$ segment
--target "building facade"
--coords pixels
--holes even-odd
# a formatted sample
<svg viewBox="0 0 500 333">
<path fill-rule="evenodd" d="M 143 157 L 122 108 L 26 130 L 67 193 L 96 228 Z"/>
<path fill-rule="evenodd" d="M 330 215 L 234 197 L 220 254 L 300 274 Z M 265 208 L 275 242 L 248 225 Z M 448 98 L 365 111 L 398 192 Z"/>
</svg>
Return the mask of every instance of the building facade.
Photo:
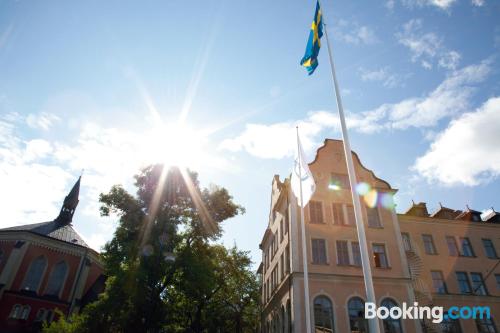
<svg viewBox="0 0 500 333">
<path fill-rule="evenodd" d="M 98 253 L 90 248 L 78 234 L 71 224 L 73 215 L 78 204 L 80 180 L 79 178 L 65 199 L 59 215 L 56 219 L 52 221 L 0 229 L 0 332 L 35 332 L 39 330 L 43 322 L 53 320 L 56 308 L 66 315 L 79 311 L 82 306 L 96 299 L 98 293 L 103 291 L 105 279 L 103 273 L 103 269 Z"/>
<path fill-rule="evenodd" d="M 490 305 L 493 318 L 500 317 L 499 297 L 500 267 L 494 266 L 497 262 L 495 248 L 499 246 L 500 228 L 495 222 L 499 214 L 493 214 L 490 221 L 473 221 L 473 211 L 455 212 L 448 218 L 444 207 L 434 214 L 420 213 L 417 208 L 425 204 L 414 205 L 404 214 L 396 214 L 391 198 L 398 191 L 362 165 L 357 155 L 353 153 L 358 185 L 356 190 L 362 197 L 362 207 L 377 303 L 388 308 L 416 302 L 423 305 L 439 305 L 447 308 L 452 305 Z M 317 151 L 315 159 L 308 165 L 316 182 L 316 191 L 305 209 L 305 219 L 311 319 L 315 332 L 368 332 L 368 325 L 364 317 L 364 303 L 366 299 L 354 213 L 342 141 L 328 139 Z M 261 241 L 262 261 L 258 271 L 262 281 L 262 327 L 264 332 L 306 332 L 305 321 L 304 283 L 300 225 L 300 212 L 288 178 L 282 181 L 276 175 L 272 182 L 271 205 L 268 226 Z M 439 325 L 429 321 L 388 319 L 379 322 L 382 332 L 398 333 L 427 332 L 492 332 L 490 323 L 468 322 L 445 322 Z M 469 238 L 473 248 L 483 244 L 489 256 L 474 251 L 475 258 L 463 254 L 469 255 L 465 233 L 467 229 L 475 234 Z M 447 236 L 453 236 L 457 243 L 456 256 L 450 256 L 447 249 Z M 436 254 L 425 253 L 429 247 L 429 234 L 433 237 Z M 464 277 L 460 272 L 467 274 L 472 292 L 466 293 Z M 479 285 L 479 275 L 471 273 L 482 273 L 486 294 Z M 447 289 L 443 292 L 436 272 L 440 273 Z M 498 271 L 487 278 L 486 268 Z"/>
</svg>

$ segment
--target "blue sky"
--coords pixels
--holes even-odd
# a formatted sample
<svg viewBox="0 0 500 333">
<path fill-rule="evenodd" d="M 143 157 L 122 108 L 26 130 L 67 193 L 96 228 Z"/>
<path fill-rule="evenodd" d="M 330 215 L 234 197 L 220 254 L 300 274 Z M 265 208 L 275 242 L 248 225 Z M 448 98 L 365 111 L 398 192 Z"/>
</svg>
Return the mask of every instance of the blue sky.
<svg viewBox="0 0 500 333">
<path fill-rule="evenodd" d="M 0 0 L 0 201 L 2 205 L 2 227 L 50 220 L 56 216 L 65 195 L 84 168 L 81 201 L 73 224 L 96 249 L 111 237 L 116 221 L 99 217 L 97 196 L 119 182 L 131 189 L 131 177 L 141 165 L 153 162 L 179 163 L 197 170 L 204 185 L 215 183 L 227 187 L 248 213 L 226 222 L 223 243 L 250 250 L 255 261 L 261 260 L 258 245 L 267 224 L 272 175 L 288 176 L 292 162 L 295 126 L 300 125 L 303 143 L 310 160 L 325 138 L 340 138 L 336 107 L 325 46 L 320 53 L 318 70 L 310 77 L 298 64 L 304 52 L 315 5 L 313 1 L 72 1 L 33 2 Z M 466 204 L 478 211 L 500 206 L 498 193 L 500 168 L 500 83 L 498 70 L 500 45 L 500 3 L 489 0 L 441 0 L 339 1 L 323 0 L 325 19 L 332 43 L 353 149 L 358 152 L 364 165 L 397 188 L 397 211 L 403 211 L 414 201 L 426 201 L 431 210 L 441 204 L 463 210 Z"/>
</svg>

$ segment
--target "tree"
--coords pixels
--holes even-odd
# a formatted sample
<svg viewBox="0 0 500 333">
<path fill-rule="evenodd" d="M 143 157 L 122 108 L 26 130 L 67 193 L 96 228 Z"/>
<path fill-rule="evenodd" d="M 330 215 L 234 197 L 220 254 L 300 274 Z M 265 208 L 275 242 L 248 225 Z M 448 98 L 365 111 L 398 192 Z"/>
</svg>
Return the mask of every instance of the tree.
<svg viewBox="0 0 500 333">
<path fill-rule="evenodd" d="M 221 222 L 244 212 L 242 207 L 234 203 L 226 189 L 213 185 L 208 188 L 201 188 L 196 173 L 173 168 L 167 169 L 160 165 L 153 165 L 142 170 L 135 178 L 136 196 L 131 195 L 122 186 L 113 186 L 108 193 L 100 195 L 101 214 L 105 216 L 116 215 L 120 220 L 112 240 L 105 245 L 102 256 L 108 278 L 105 291 L 97 301 L 87 306 L 76 322 L 80 332 L 190 332 L 219 331 L 224 332 L 245 331 L 255 325 L 258 315 L 253 316 L 258 298 L 258 286 L 255 275 L 250 269 L 251 263 L 248 253 L 213 244 L 222 234 Z"/>
</svg>

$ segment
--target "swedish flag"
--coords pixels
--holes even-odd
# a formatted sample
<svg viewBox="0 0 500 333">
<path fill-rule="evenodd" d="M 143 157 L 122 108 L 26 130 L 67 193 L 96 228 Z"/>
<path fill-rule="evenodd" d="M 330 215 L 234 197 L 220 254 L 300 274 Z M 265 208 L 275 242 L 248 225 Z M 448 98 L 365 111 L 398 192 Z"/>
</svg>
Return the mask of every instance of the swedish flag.
<svg viewBox="0 0 500 333">
<path fill-rule="evenodd" d="M 300 63 L 303 66 L 307 69 L 309 75 L 311 75 L 314 71 L 318 65 L 317 57 L 321 46 L 320 40 L 323 35 L 323 29 L 322 14 L 319 2 L 316 3 L 316 9 L 313 21 L 311 27 L 311 29 L 306 49 L 305 54 Z"/>
</svg>

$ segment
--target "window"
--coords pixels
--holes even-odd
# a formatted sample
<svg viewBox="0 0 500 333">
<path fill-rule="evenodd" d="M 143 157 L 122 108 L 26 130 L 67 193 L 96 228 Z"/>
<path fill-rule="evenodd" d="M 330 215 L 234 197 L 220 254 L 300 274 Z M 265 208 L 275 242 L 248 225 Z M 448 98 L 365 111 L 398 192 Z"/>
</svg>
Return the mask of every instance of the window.
<svg viewBox="0 0 500 333">
<path fill-rule="evenodd" d="M 284 233 L 286 234 L 288 233 L 289 223 L 289 219 L 288 206 L 285 211 L 284 220 L 285 220 L 284 225 Z"/>
<path fill-rule="evenodd" d="M 332 305 L 331 301 L 325 296 L 317 296 L 314 300 L 314 318 L 315 332 L 326 332 L 330 333 L 334 331 L 334 325 Z"/>
<path fill-rule="evenodd" d="M 457 243 L 456 242 L 455 237 L 451 236 L 446 236 L 446 240 L 450 256 L 458 256 L 459 252 L 458 251 Z"/>
<path fill-rule="evenodd" d="M 326 241 L 323 239 L 312 239 L 312 255 L 313 263 L 316 264 L 325 264 L 327 263 L 326 254 Z"/>
<path fill-rule="evenodd" d="M 22 287 L 23 290 L 32 291 L 37 292 L 38 289 L 47 264 L 47 260 L 42 256 L 38 256 L 32 263 L 25 277 L 24 283 Z"/>
<path fill-rule="evenodd" d="M 500 274 L 495 274 L 496 283 L 497 285 L 497 289 L 499 289 L 500 291 Z"/>
<path fill-rule="evenodd" d="M 476 326 L 478 330 L 479 333 L 497 333 L 497 332 L 493 319 L 481 318 L 483 319 L 476 319 Z"/>
<path fill-rule="evenodd" d="M 368 333 L 368 323 L 364 316 L 364 302 L 361 298 L 357 297 L 352 297 L 348 302 L 348 308 L 350 327 L 350 333 Z"/>
<path fill-rule="evenodd" d="M 43 308 L 41 308 L 37 311 L 35 319 L 36 322 L 40 322 L 45 320 L 46 312 L 47 311 Z"/>
<path fill-rule="evenodd" d="M 402 233 L 402 238 L 403 244 L 405 251 L 411 251 L 412 249 L 410 237 L 408 233 Z"/>
<path fill-rule="evenodd" d="M 285 251 L 285 272 L 288 273 L 290 272 L 290 260 L 289 247 L 287 244 Z"/>
<path fill-rule="evenodd" d="M 468 276 L 466 272 L 456 272 L 456 275 L 459 286 L 460 292 L 463 294 L 471 294 L 472 290 L 471 291 L 471 286 L 469 281 Z"/>
<path fill-rule="evenodd" d="M 279 229 L 280 235 L 280 242 L 282 242 L 284 237 L 284 222 L 283 217 L 280 221 L 280 231 Z"/>
<path fill-rule="evenodd" d="M 330 184 L 329 188 L 336 189 L 341 189 L 348 190 L 350 189 L 350 185 L 348 175 L 344 174 L 332 173 L 331 176 Z"/>
<path fill-rule="evenodd" d="M 488 295 L 488 293 L 486 287 L 484 283 L 483 277 L 481 273 L 471 272 L 472 290 L 474 294 L 481 295 Z"/>
<path fill-rule="evenodd" d="M 483 244 L 485 249 L 486 256 L 489 258 L 495 259 L 498 258 L 494 245 L 491 239 L 482 239 Z"/>
<path fill-rule="evenodd" d="M 350 264 L 349 260 L 348 245 L 348 241 L 339 240 L 336 242 L 337 254 L 337 263 L 340 265 L 348 265 Z"/>
<path fill-rule="evenodd" d="M 67 270 L 67 265 L 63 260 L 55 265 L 52 271 L 46 290 L 46 295 L 56 296 L 58 297 L 65 281 Z"/>
<path fill-rule="evenodd" d="M 385 245 L 381 244 L 373 244 L 373 253 L 375 262 L 375 266 L 381 268 L 387 268 L 389 267 L 386 252 Z"/>
<path fill-rule="evenodd" d="M 21 317 L 22 308 L 21 305 L 17 304 L 15 305 L 14 305 L 10 313 L 9 318 L 16 319 L 22 318 Z"/>
<path fill-rule="evenodd" d="M 352 242 L 351 244 L 353 259 L 353 265 L 356 266 L 361 266 L 361 256 L 360 252 L 359 243 L 357 242 Z"/>
<path fill-rule="evenodd" d="M 474 253 L 469 238 L 463 237 L 465 238 L 460 238 L 461 246 L 461 255 L 464 256 L 469 257 L 473 257 L 474 255 Z"/>
<path fill-rule="evenodd" d="M 389 316 L 388 318 L 383 320 L 384 332 L 385 333 L 403 333 L 401 321 L 400 319 L 394 319 Z M 381 306 L 386 308 L 390 310 L 391 308 L 399 306 L 391 299 L 386 298 L 381 302 Z"/>
<path fill-rule="evenodd" d="M 431 271 L 431 275 L 433 284 L 434 291 L 437 293 L 442 294 L 447 294 L 447 288 L 441 271 Z"/>
<path fill-rule="evenodd" d="M 310 223 L 324 223 L 323 216 L 323 214 L 322 203 L 317 201 L 310 201 L 309 204 L 310 219 Z"/>
<path fill-rule="evenodd" d="M 346 205 L 347 220 L 346 222 L 347 224 L 352 226 L 356 225 L 355 215 L 354 211 L 354 207 L 351 205 Z"/>
<path fill-rule="evenodd" d="M 381 224 L 379 216 L 377 207 L 373 208 L 367 207 L 368 226 L 373 227 L 381 227 Z"/>
<path fill-rule="evenodd" d="M 432 255 L 437 254 L 434 244 L 432 235 L 427 234 L 423 234 L 422 237 L 424 245 L 425 253 L 428 254 Z"/>
<path fill-rule="evenodd" d="M 342 204 L 334 203 L 332 205 L 332 212 L 333 220 L 333 224 L 338 225 L 346 225 L 346 220 L 345 222 L 343 208 Z"/>
<path fill-rule="evenodd" d="M 444 317 L 442 322 L 439 325 L 440 328 L 442 333 L 462 333 L 462 332 L 458 319 L 452 319 L 448 317 Z"/>
<path fill-rule="evenodd" d="M 20 319 L 27 320 L 29 316 L 30 312 L 31 309 L 29 305 L 24 305 L 26 306 L 23 306 Z"/>
</svg>

